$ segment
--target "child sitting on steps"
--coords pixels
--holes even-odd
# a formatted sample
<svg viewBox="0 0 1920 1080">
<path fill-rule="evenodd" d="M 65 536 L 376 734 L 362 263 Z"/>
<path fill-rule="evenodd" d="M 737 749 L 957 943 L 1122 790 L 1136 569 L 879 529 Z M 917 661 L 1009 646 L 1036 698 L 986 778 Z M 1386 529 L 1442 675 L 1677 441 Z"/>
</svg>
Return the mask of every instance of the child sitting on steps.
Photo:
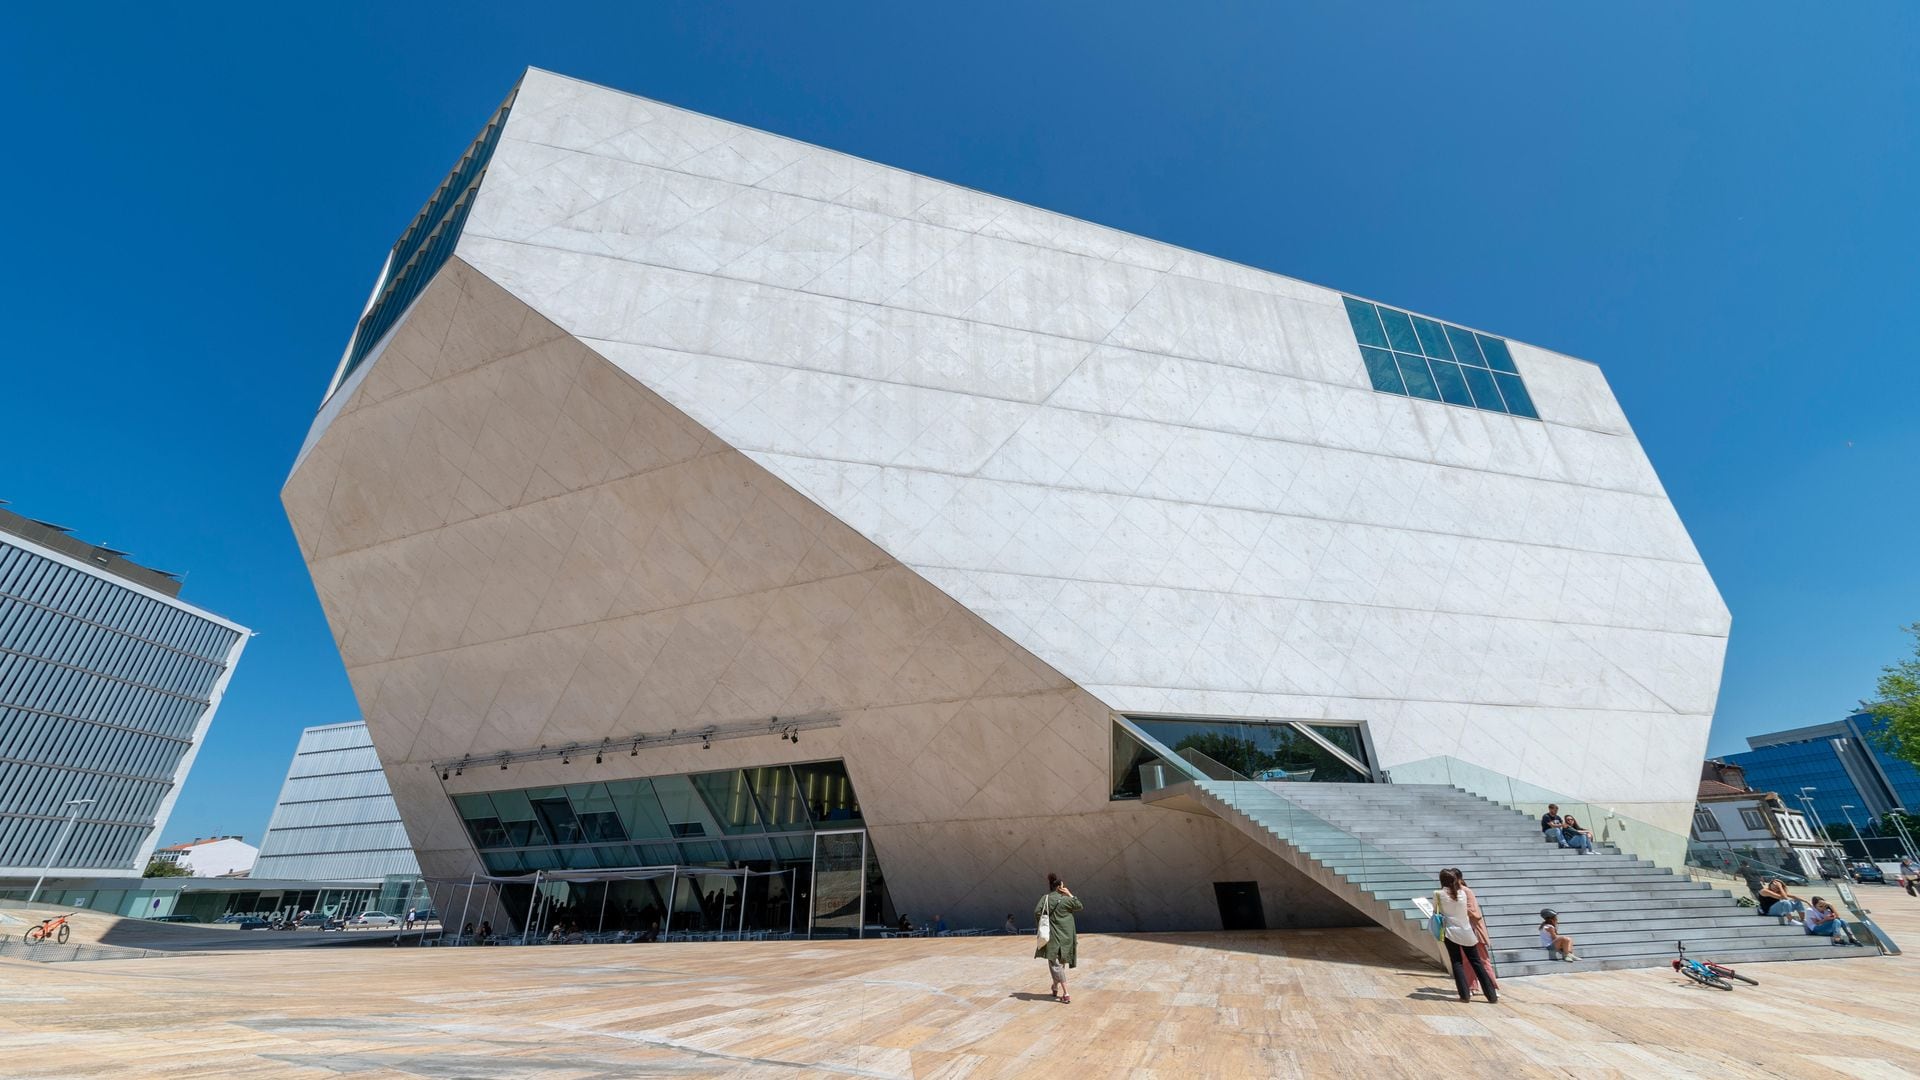
<svg viewBox="0 0 1920 1080">
<path fill-rule="evenodd" d="M 1541 945 L 1553 956 L 1568 963 L 1581 959 L 1573 953 L 1573 942 L 1571 938 L 1560 933 L 1557 922 L 1558 918 L 1557 912 L 1550 908 L 1545 908 L 1540 911 L 1542 922 L 1539 929 Z"/>
</svg>

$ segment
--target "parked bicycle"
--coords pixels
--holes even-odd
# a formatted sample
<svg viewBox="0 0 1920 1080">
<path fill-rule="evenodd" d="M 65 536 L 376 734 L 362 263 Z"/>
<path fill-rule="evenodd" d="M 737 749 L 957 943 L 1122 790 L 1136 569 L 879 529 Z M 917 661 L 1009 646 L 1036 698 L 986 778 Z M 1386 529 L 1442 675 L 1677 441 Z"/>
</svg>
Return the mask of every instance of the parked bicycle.
<svg viewBox="0 0 1920 1080">
<path fill-rule="evenodd" d="M 49 918 L 34 926 L 28 928 L 23 934 L 23 941 L 29 945 L 38 944 L 52 938 L 59 944 L 64 944 L 69 940 L 70 930 L 68 923 L 69 915 L 62 915 Z"/>
<path fill-rule="evenodd" d="M 1671 963 L 1674 969 L 1699 984 L 1728 991 L 1735 989 L 1729 979 L 1755 986 L 1759 985 L 1757 980 L 1737 973 L 1733 968 L 1710 961 L 1703 961 L 1687 957 L 1683 940 L 1677 943 L 1679 956 Z"/>
</svg>

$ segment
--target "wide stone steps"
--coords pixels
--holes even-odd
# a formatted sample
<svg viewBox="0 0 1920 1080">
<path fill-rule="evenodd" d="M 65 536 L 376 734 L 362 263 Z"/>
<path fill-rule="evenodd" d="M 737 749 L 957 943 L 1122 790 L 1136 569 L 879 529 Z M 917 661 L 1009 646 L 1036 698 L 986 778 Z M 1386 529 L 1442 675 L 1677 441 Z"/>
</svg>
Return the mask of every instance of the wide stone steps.
<svg viewBox="0 0 1920 1080">
<path fill-rule="evenodd" d="M 1460 867 L 1486 915 L 1492 953 L 1501 976 L 1667 965 L 1675 954 L 1675 941 L 1684 940 L 1692 954 L 1732 963 L 1856 955 L 1872 950 L 1840 948 L 1735 905 L 1733 894 L 1598 843 L 1590 855 L 1559 847 L 1541 838 L 1535 819 L 1458 789 L 1436 785 L 1262 784 L 1194 781 L 1194 799 L 1315 878 L 1431 957 L 1439 952 L 1412 900 L 1433 894 L 1440 867 Z M 1583 960 L 1570 964 L 1549 958 L 1538 942 L 1539 910 L 1555 908 Z"/>
</svg>

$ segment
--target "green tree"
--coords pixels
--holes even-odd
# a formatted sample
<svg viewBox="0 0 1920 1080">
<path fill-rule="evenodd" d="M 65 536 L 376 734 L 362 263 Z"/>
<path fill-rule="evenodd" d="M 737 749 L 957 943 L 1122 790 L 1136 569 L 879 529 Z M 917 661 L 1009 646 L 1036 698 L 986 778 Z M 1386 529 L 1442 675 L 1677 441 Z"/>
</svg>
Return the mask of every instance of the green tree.
<svg viewBox="0 0 1920 1080">
<path fill-rule="evenodd" d="M 141 876 L 148 878 L 177 877 L 190 876 L 190 871 L 174 863 L 157 858 L 151 858 Z"/>
<path fill-rule="evenodd" d="M 1920 622 L 1901 628 L 1914 638 L 1914 655 L 1884 667 L 1876 685 L 1878 702 L 1865 707 L 1886 725 L 1877 737 L 1881 747 L 1902 760 L 1920 767 Z"/>
</svg>

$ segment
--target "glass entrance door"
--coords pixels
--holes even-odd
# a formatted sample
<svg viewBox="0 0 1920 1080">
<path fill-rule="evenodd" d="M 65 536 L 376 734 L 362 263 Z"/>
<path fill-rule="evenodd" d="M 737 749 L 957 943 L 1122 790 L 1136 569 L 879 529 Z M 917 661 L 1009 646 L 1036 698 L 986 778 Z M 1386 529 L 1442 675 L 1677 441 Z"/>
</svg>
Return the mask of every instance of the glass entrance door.
<svg viewBox="0 0 1920 1080">
<path fill-rule="evenodd" d="M 865 830 L 818 831 L 814 835 L 813 864 L 810 893 L 809 937 L 862 937 L 866 913 L 867 839 Z"/>
</svg>

